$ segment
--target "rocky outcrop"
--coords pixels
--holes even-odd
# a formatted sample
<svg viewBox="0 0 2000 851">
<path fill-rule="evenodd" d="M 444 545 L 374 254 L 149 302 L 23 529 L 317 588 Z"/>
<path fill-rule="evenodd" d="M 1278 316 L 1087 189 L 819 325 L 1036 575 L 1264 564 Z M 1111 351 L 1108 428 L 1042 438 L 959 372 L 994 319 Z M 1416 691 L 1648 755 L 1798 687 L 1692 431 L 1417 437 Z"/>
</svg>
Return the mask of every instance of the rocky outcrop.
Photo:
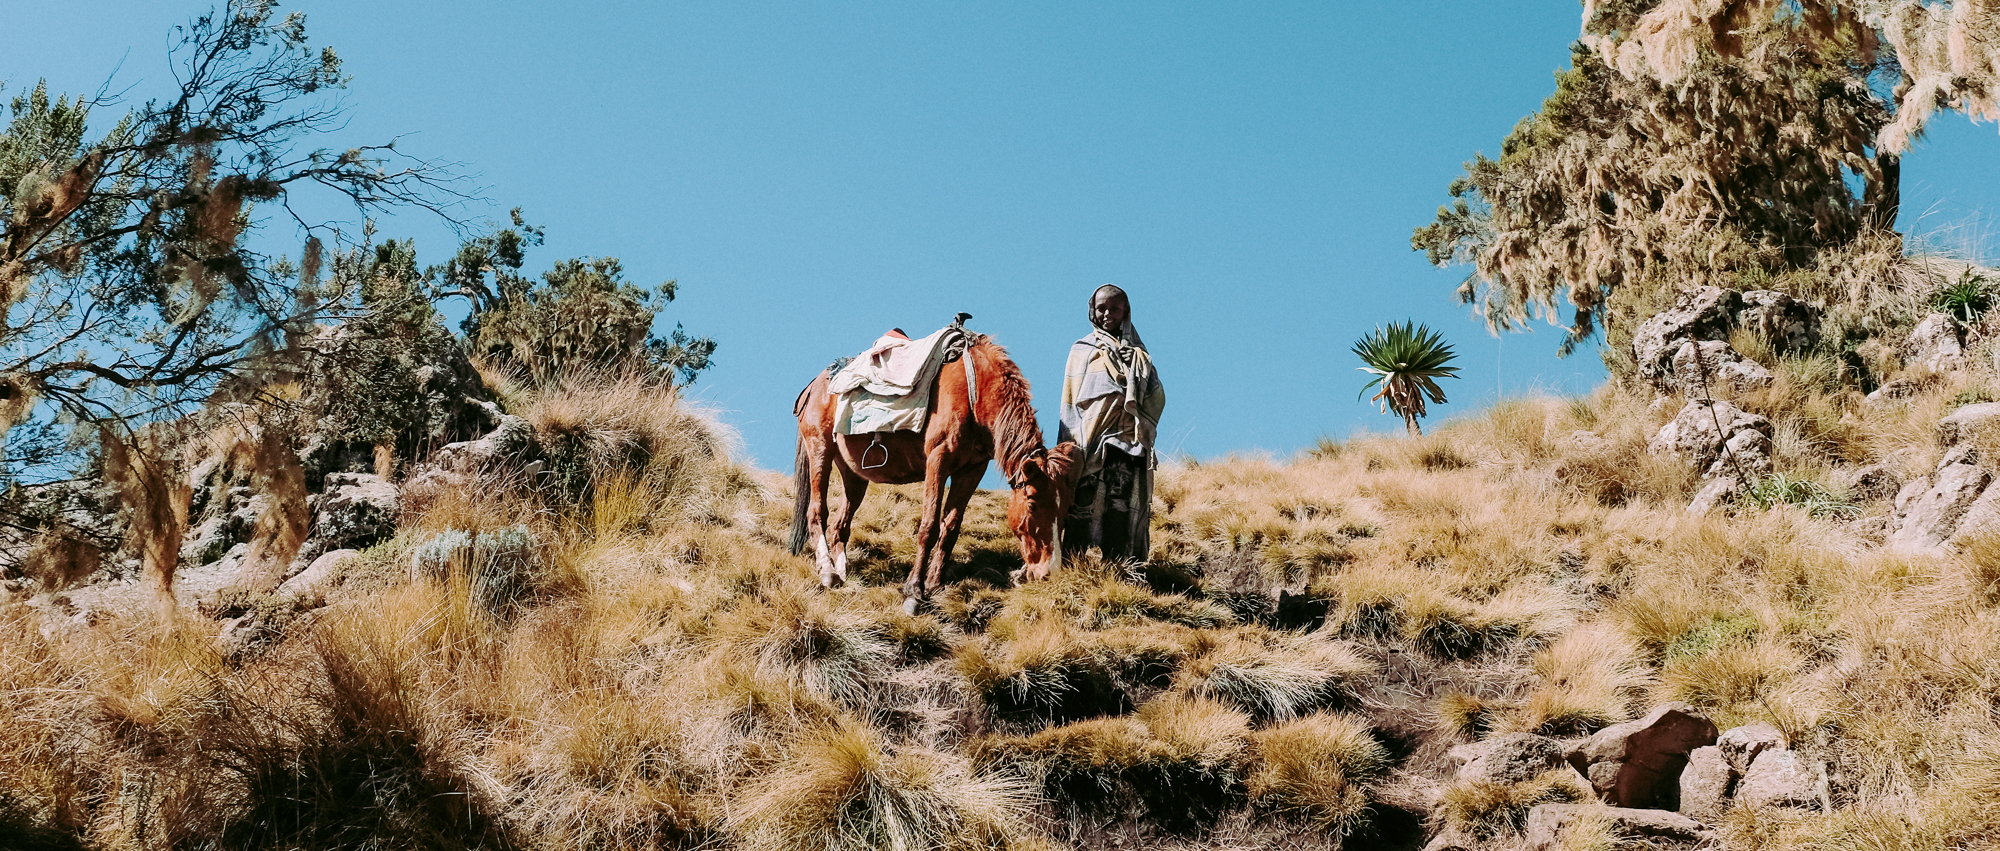
<svg viewBox="0 0 2000 851">
<path fill-rule="evenodd" d="M 1530 809 L 1525 821 L 1523 847 L 1536 851 L 1557 851 L 1568 847 L 1564 836 L 1583 820 L 1601 820 L 1620 840 L 1642 843 L 1644 848 L 1690 847 L 1706 839 L 1709 834 L 1701 823 L 1676 813 L 1659 810 L 1613 807 L 1585 804 L 1543 804 Z"/>
<path fill-rule="evenodd" d="M 1585 740 L 1568 753 L 1568 762 L 1589 780 L 1590 784 L 1603 800 L 1616 807 L 1676 809 L 1679 790 L 1678 780 L 1692 750 L 1715 743 L 1717 727 L 1685 703 L 1671 703 L 1657 708 L 1641 719 L 1608 727 Z"/>
<path fill-rule="evenodd" d="M 1671 371 L 1670 359 L 1682 341 L 1726 340 L 1736 312 L 1742 308 L 1742 298 L 1739 293 L 1714 287 L 1705 287 L 1680 294 L 1673 306 L 1649 318 L 1638 327 L 1633 336 L 1633 352 L 1641 379 L 1658 385 Z"/>
<path fill-rule="evenodd" d="M 317 498 L 315 509 L 316 518 L 301 558 L 312 558 L 335 549 L 361 549 L 387 539 L 394 534 L 401 507 L 397 487 L 380 477 L 362 473 L 335 473 L 327 476 L 325 491 Z"/>
<path fill-rule="evenodd" d="M 1688 402 L 1672 421 L 1663 426 L 1647 446 L 1653 454 L 1678 456 L 1711 480 L 1697 495 L 1688 511 L 1702 514 L 1748 484 L 1746 479 L 1768 473 L 1771 468 L 1771 423 L 1764 417 L 1749 413 L 1728 402 L 1705 402 L 1697 400 Z"/>
<path fill-rule="evenodd" d="M 1789 750 L 1768 750 L 1759 754 L 1749 765 L 1737 787 L 1736 797 L 1744 805 L 1754 807 L 1787 807 L 1818 809 L 1821 805 L 1819 770 L 1797 753 Z"/>
<path fill-rule="evenodd" d="M 1700 821 L 1712 822 L 1720 818 L 1727 812 L 1734 789 L 1736 774 L 1720 747 L 1713 746 L 1699 747 L 1690 752 L 1687 765 L 1679 777 L 1679 813 Z"/>
<path fill-rule="evenodd" d="M 1967 364 L 1965 345 L 1965 327 L 1949 314 L 1934 313 L 1922 320 L 1912 332 L 1906 343 L 1904 351 L 1907 362 L 1922 366 L 1934 372 L 1946 372 L 1961 369 Z"/>
<path fill-rule="evenodd" d="M 1774 380 L 1772 373 L 1762 365 L 1742 357 L 1725 342 L 1717 341 L 1698 342 L 1691 340 L 1682 343 L 1672 356 L 1670 370 L 1664 388 L 1700 396 L 1704 388 L 1724 388 L 1738 392 L 1770 386 Z"/>
<path fill-rule="evenodd" d="M 1810 347 L 1817 334 L 1817 315 L 1810 306 L 1783 293 L 1764 290 L 1737 292 L 1714 287 L 1704 287 L 1682 293 L 1671 307 L 1645 320 L 1633 334 L 1633 354 L 1640 379 L 1663 391 L 1691 392 L 1706 379 L 1711 387 L 1726 386 L 1739 391 L 1771 383 L 1769 370 L 1733 351 L 1726 342 L 1734 328 L 1746 328 L 1764 336 L 1779 353 Z"/>
<path fill-rule="evenodd" d="M 1796 351 L 1812 345 L 1817 337 L 1817 317 L 1811 307 L 1787 294 L 1768 290 L 1757 290 L 1741 293 L 1742 308 L 1735 314 L 1736 326 L 1751 330 L 1761 335 L 1780 351 Z"/>
<path fill-rule="evenodd" d="M 1894 464 L 1883 462 L 1860 468 L 1852 472 L 1846 482 L 1846 490 L 1850 498 L 1858 503 L 1893 499 L 1905 483 Z"/>
<path fill-rule="evenodd" d="M 1766 751 L 1783 749 L 1785 744 L 1784 735 L 1776 727 L 1766 722 L 1756 722 L 1726 731 L 1718 737 L 1717 747 L 1734 772 L 1740 774 L 1747 770 L 1756 757 Z"/>
<path fill-rule="evenodd" d="M 1458 780 L 1513 784 L 1533 779 L 1544 772 L 1564 765 L 1564 749 L 1560 743 L 1552 739 L 1528 733 L 1513 733 L 1500 735 L 1478 743 L 1453 748 L 1449 755 L 1453 760 L 1463 762 L 1457 773 Z"/>
<path fill-rule="evenodd" d="M 1939 421 L 1937 428 L 1939 444 L 1948 447 L 1959 445 L 1979 435 L 2000 427 L 2000 401 L 1964 405 L 1954 410 Z"/>
<path fill-rule="evenodd" d="M 346 579 L 347 573 L 360 558 L 360 553 L 352 549 L 338 549 L 326 553 L 313 560 L 306 569 L 284 582 L 274 594 L 280 597 L 296 597 L 312 601 L 316 604 L 323 604 L 328 593 Z"/>
<path fill-rule="evenodd" d="M 1899 491 L 1891 519 L 1891 531 L 1885 543 L 1888 549 L 1904 552 L 1938 552 L 1957 533 L 1960 523 L 1991 482 L 1991 475 L 1978 465 L 1976 454 L 1967 447 L 1959 447 L 1948 453 L 1932 475 L 1910 482 Z"/>
</svg>

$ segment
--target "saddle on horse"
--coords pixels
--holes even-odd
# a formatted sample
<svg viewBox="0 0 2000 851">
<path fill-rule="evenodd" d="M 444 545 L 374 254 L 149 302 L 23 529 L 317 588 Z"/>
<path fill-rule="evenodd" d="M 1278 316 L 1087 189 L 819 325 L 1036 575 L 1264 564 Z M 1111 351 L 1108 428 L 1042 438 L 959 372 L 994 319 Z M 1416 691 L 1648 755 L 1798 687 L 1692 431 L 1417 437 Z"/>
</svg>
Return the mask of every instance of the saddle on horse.
<svg viewBox="0 0 2000 851">
<path fill-rule="evenodd" d="M 856 357 L 834 365 L 827 392 L 836 397 L 835 433 L 847 435 L 906 430 L 921 431 L 925 426 L 937 375 L 945 364 L 963 360 L 970 374 L 971 361 L 962 357 L 973 336 L 962 325 L 970 315 L 961 313 L 957 322 L 927 336 L 913 340 L 897 329 L 877 339 L 873 345 Z"/>
</svg>

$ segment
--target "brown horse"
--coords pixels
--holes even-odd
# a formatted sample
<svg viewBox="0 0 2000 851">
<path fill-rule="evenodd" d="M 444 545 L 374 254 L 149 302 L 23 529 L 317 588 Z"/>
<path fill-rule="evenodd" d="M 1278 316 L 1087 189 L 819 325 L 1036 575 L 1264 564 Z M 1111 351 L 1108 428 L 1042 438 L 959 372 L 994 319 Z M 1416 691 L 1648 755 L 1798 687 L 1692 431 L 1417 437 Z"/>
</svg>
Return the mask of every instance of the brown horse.
<svg viewBox="0 0 2000 851">
<path fill-rule="evenodd" d="M 1024 558 L 1023 580 L 1043 579 L 1060 560 L 1058 525 L 1068 507 L 1079 450 L 1070 442 L 1047 450 L 1033 410 L 1028 382 L 1002 348 L 983 335 L 974 335 L 963 356 L 971 359 L 977 383 L 975 411 L 963 363 L 947 363 L 936 378 L 924 430 L 855 435 L 835 435 L 835 401 L 826 390 L 831 375 L 825 370 L 802 392 L 793 410 L 799 421 L 795 481 L 797 492 L 790 548 L 799 555 L 811 539 L 822 584 L 833 588 L 845 583 L 847 545 L 855 515 L 870 483 L 905 484 L 923 481 L 925 488 L 917 529 L 918 554 L 902 590 L 908 612 L 940 586 L 944 568 L 957 539 L 966 506 L 981 481 L 989 461 L 997 458 L 1012 489 L 1008 518 Z M 829 529 L 827 524 L 830 471 L 839 468 L 844 497 Z"/>
</svg>

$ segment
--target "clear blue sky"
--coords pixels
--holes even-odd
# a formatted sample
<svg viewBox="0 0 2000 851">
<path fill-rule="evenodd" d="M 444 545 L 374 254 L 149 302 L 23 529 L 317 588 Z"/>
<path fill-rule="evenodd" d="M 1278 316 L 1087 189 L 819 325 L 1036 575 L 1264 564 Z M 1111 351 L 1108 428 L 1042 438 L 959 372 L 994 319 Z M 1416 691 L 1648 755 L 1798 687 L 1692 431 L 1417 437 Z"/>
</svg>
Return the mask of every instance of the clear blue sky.
<svg viewBox="0 0 2000 851">
<path fill-rule="evenodd" d="M 1011 349 L 1033 382 L 1048 426 L 1067 344 L 1085 331 L 1084 298 L 1102 282 L 1124 286 L 1169 389 L 1163 448 L 1204 458 L 1239 451 L 1294 452 L 1322 436 L 1398 426 L 1355 396 L 1364 379 L 1347 347 L 1377 324 L 1411 317 L 1441 329 L 1459 350 L 1463 374 L 1433 418 L 1532 390 L 1581 393 L 1603 380 L 1594 350 L 1558 361 L 1554 328 L 1494 339 L 1449 295 L 1464 271 L 1433 269 L 1407 247 L 1411 229 L 1428 222 L 1463 160 L 1488 151 L 1549 93 L 1580 20 L 1576 2 L 1236 3 L 457 3 L 344 1 L 285 5 L 308 13 L 313 43 L 334 45 L 352 76 L 349 125 L 329 148 L 403 136 L 406 151 L 465 162 L 494 203 L 472 215 L 496 219 L 517 204 L 549 233 L 531 268 L 568 256 L 617 255 L 641 285 L 678 278 L 682 295 L 663 320 L 718 339 L 717 362 L 695 389 L 741 432 L 757 464 L 786 469 L 793 445 L 789 406 L 800 386 L 833 357 L 856 352 L 889 326 L 928 333 L 962 310 Z M 168 29 L 202 7 L 131 0 L 16 1 L 0 39 L 0 76 L 14 95 L 46 76 L 56 90 L 92 91 L 123 61 L 115 79 L 141 97 L 168 85 Z M 1947 114 L 1905 163 L 1905 224 L 1970 230 L 1989 251 L 1990 199 L 2000 198 L 2000 137 Z M 456 241 L 438 222 L 406 214 L 383 222 L 384 235 L 417 237 L 421 263 L 442 261 Z"/>
</svg>

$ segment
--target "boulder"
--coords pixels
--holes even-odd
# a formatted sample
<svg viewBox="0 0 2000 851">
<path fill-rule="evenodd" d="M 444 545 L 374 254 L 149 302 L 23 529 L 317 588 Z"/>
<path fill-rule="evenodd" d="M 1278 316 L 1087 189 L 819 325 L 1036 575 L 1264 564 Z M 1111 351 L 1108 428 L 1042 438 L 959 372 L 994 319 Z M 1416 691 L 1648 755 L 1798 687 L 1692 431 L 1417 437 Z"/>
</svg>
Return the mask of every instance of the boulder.
<svg viewBox="0 0 2000 851">
<path fill-rule="evenodd" d="M 1819 771 L 1796 752 L 1787 750 L 1767 750 L 1757 755 L 1739 781 L 1736 794 L 1737 800 L 1746 806 L 1767 807 L 1773 806 L 1818 809 L 1821 805 Z"/>
<path fill-rule="evenodd" d="M 1817 336 L 1817 317 L 1811 307 L 1787 294 L 1768 290 L 1754 290 L 1741 293 L 1742 308 L 1735 313 L 1736 325 L 1759 333 L 1781 352 L 1795 351 L 1810 347 Z"/>
<path fill-rule="evenodd" d="M 1456 774 L 1460 781 L 1480 780 L 1497 783 L 1510 784 L 1531 780 L 1544 772 L 1564 765 L 1564 749 L 1560 743 L 1552 739 L 1528 733 L 1511 733 L 1493 737 L 1485 741 L 1452 749 L 1451 758 L 1465 761 Z"/>
<path fill-rule="evenodd" d="M 400 502 L 397 487 L 378 476 L 362 473 L 335 473 L 327 475 L 325 491 L 317 498 L 316 518 L 300 558 L 315 557 L 332 550 L 365 548 L 393 536 L 400 511 Z"/>
<path fill-rule="evenodd" d="M 1880 404 L 1905 401 L 1917 395 L 1924 388 L 1924 382 L 1908 377 L 1900 377 L 1888 381 L 1866 395 L 1865 402 Z"/>
<path fill-rule="evenodd" d="M 1476 851 L 1483 846 L 1477 839 L 1457 829 L 1446 828 L 1424 845 L 1422 851 Z"/>
<path fill-rule="evenodd" d="M 1905 345 L 1905 356 L 1908 361 L 1919 364 L 1934 372 L 1946 372 L 1962 369 L 1967 363 L 1964 326 L 1949 314 L 1934 313 L 1922 320 L 1912 332 Z"/>
<path fill-rule="evenodd" d="M 1622 840 L 1644 842 L 1646 847 L 1659 848 L 1663 846 L 1693 845 L 1707 839 L 1707 832 L 1701 823 L 1680 814 L 1658 810 L 1614 807 L 1588 804 L 1542 804 L 1532 808 L 1525 819 L 1523 847 L 1532 851 L 1555 851 L 1566 848 L 1565 834 L 1586 820 L 1601 820 Z"/>
<path fill-rule="evenodd" d="M 1963 405 L 1940 420 L 1938 427 L 1938 438 L 1941 446 L 1951 447 L 1967 441 L 1979 433 L 2000 423 L 2000 401 Z"/>
<path fill-rule="evenodd" d="M 461 473 L 477 473 L 503 464 L 511 460 L 522 465 L 528 462 L 536 447 L 534 427 L 522 417 L 498 413 L 497 406 L 492 411 L 499 424 L 490 432 L 475 440 L 452 443 L 441 448 L 432 454 L 430 463 L 439 469 Z"/>
<path fill-rule="evenodd" d="M 1887 462 L 1866 466 L 1854 471 L 1847 481 L 1846 490 L 1850 498 L 1856 502 L 1873 502 L 1894 498 L 1904 483 L 1895 466 Z"/>
<path fill-rule="evenodd" d="M 1679 813 L 1704 822 L 1713 822 L 1721 818 L 1728 810 L 1736 775 L 1722 749 L 1716 746 L 1704 746 L 1690 752 L 1687 765 L 1679 777 Z"/>
<path fill-rule="evenodd" d="M 1606 728 L 1583 741 L 1568 754 L 1568 762 L 1588 779 L 1598 795 L 1613 806 L 1675 809 L 1679 791 L 1678 780 L 1692 750 L 1715 743 L 1717 728 L 1687 704 L 1675 702 L 1657 708 L 1643 718 Z"/>
<path fill-rule="evenodd" d="M 1765 751 L 1783 749 L 1785 742 L 1783 733 L 1774 726 L 1766 722 L 1756 722 L 1725 731 L 1718 737 L 1717 746 L 1733 771 L 1740 775 L 1747 770 L 1756 757 Z"/>
<path fill-rule="evenodd" d="M 275 592 L 276 597 L 292 596 L 324 603 L 327 592 L 345 579 L 346 572 L 361 555 L 355 549 L 338 549 L 326 553 L 313 560 L 305 570 L 285 581 Z"/>
<path fill-rule="evenodd" d="M 1767 418 L 1744 411 L 1730 402 L 1693 400 L 1686 403 L 1674 419 L 1663 426 L 1647 446 L 1653 454 L 1672 454 L 1684 458 L 1693 466 L 1704 471 L 1705 477 L 1735 472 L 1740 465 L 1744 473 L 1763 472 L 1769 464 L 1769 435 L 1773 426 Z"/>
<path fill-rule="evenodd" d="M 1971 453 L 1949 453 L 1937 473 L 1911 482 L 1897 494 L 1890 531 L 1884 547 L 1899 552 L 1937 552 L 1955 534 L 1962 519 L 1987 487 L 1992 476 L 1971 461 Z"/>
<path fill-rule="evenodd" d="M 1732 473 L 1717 476 L 1703 485 L 1692 498 L 1686 512 L 1691 515 L 1703 515 L 1712 511 L 1744 490 L 1743 480 Z"/>
<path fill-rule="evenodd" d="M 1738 392 L 1770 386 L 1774 379 L 1772 373 L 1760 364 L 1742 357 L 1724 341 L 1683 341 L 1673 355 L 1666 387 L 1695 395 L 1704 395 L 1704 391 L 1723 389 Z"/>
<path fill-rule="evenodd" d="M 1633 337 L 1633 352 L 1641 378 L 1657 385 L 1665 379 L 1672 367 L 1670 360 L 1683 340 L 1721 340 L 1727 337 L 1736 312 L 1743 306 L 1740 294 L 1715 287 L 1704 287 L 1678 295 L 1673 306 L 1649 318 L 1638 327 Z"/>
</svg>

